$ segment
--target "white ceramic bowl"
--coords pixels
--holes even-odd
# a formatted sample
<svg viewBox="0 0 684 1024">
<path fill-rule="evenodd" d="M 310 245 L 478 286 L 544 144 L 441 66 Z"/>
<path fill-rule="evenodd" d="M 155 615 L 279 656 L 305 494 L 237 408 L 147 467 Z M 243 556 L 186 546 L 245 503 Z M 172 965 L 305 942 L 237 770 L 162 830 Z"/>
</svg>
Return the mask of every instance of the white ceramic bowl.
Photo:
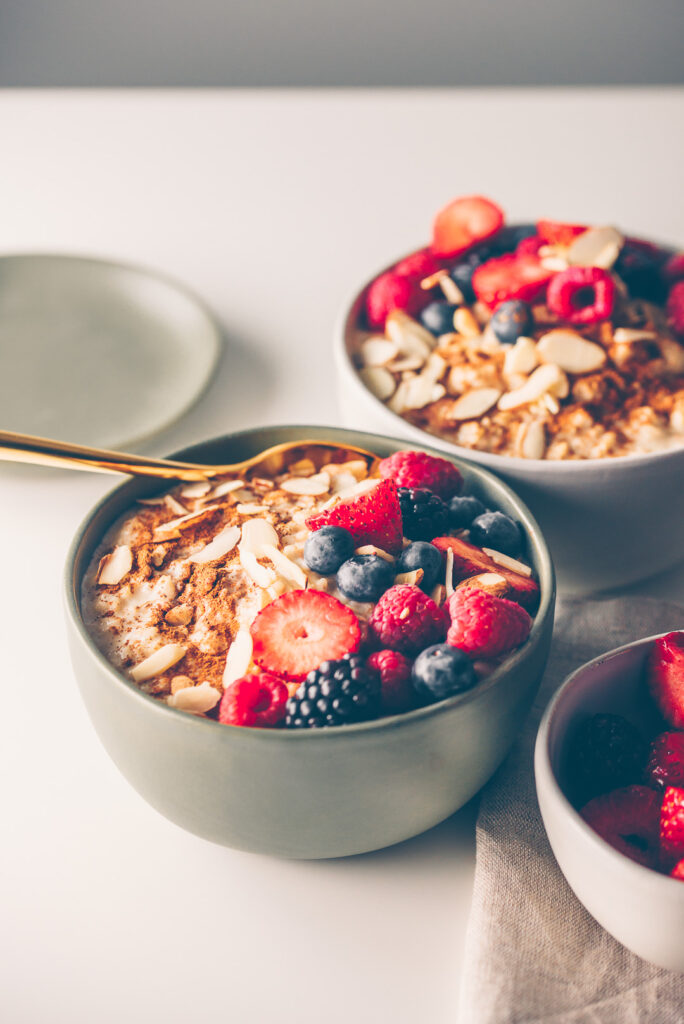
<svg viewBox="0 0 684 1024">
<path fill-rule="evenodd" d="M 554 855 L 570 886 L 592 916 L 623 945 L 644 959 L 670 970 L 684 971 L 684 883 L 637 864 L 613 848 L 586 824 L 565 796 L 563 770 L 566 745 L 576 725 L 586 716 L 602 712 L 622 714 L 634 721 L 642 721 L 644 714 L 643 691 L 640 699 L 639 691 L 643 678 L 644 662 L 655 636 L 613 650 L 587 663 L 568 677 L 546 709 L 539 728 L 535 751 L 535 771 L 537 794 L 542 817 Z"/>
<path fill-rule="evenodd" d="M 528 460 L 464 448 L 411 425 L 374 396 L 362 382 L 352 361 L 354 334 L 367 289 L 375 274 L 345 307 L 336 329 L 334 346 L 339 404 L 345 426 L 397 436 L 415 444 L 426 444 L 477 463 L 504 479 L 532 509 L 550 546 L 561 592 L 587 593 L 625 586 L 658 573 L 684 559 L 684 532 L 681 528 L 681 510 L 684 505 L 684 447 L 658 453 L 597 460 L 565 461 Z"/>
</svg>

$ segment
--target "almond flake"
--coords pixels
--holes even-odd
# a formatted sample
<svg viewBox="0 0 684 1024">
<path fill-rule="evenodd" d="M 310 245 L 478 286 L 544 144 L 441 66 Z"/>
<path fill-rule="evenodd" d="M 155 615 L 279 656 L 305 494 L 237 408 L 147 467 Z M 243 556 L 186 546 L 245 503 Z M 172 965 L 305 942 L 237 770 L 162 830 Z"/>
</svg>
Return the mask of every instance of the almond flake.
<svg viewBox="0 0 684 1024">
<path fill-rule="evenodd" d="M 476 388 L 467 392 L 453 402 L 449 412 L 449 418 L 456 420 L 469 420 L 478 418 L 495 405 L 501 396 L 501 391 L 496 388 Z"/>
<path fill-rule="evenodd" d="M 247 671 L 251 662 L 253 647 L 252 638 L 248 629 L 240 629 L 231 643 L 227 653 L 222 681 L 224 690 L 233 682 L 243 676 Z"/>
<path fill-rule="evenodd" d="M 279 575 L 301 589 L 305 589 L 307 584 L 307 577 L 302 568 L 289 558 L 274 545 L 265 545 L 264 554 L 271 561 Z"/>
<path fill-rule="evenodd" d="M 386 369 L 393 372 L 402 373 L 409 371 L 419 370 L 423 367 L 425 360 L 418 357 L 403 357 L 392 361 L 387 365 Z"/>
<path fill-rule="evenodd" d="M 157 497 L 142 499 L 137 499 L 137 503 L 144 506 L 154 506 L 166 504 L 166 495 L 157 496 Z"/>
<path fill-rule="evenodd" d="M 171 693 L 174 694 L 180 690 L 195 685 L 193 681 L 190 677 L 183 675 L 173 676 L 170 685 Z"/>
<path fill-rule="evenodd" d="M 453 279 L 448 274 L 441 277 L 439 283 L 441 289 L 448 303 L 457 306 L 462 306 L 465 302 L 465 298 L 461 290 Z"/>
<path fill-rule="evenodd" d="M 493 561 L 502 566 L 527 577 L 531 577 L 533 573 L 531 568 L 525 564 L 501 552 L 486 547 L 482 549 Z"/>
<path fill-rule="evenodd" d="M 523 386 L 505 393 L 501 397 L 498 402 L 498 408 L 502 410 L 508 410 L 540 399 L 545 392 L 550 391 L 564 397 L 558 392 L 568 388 L 567 379 L 564 372 L 557 364 L 547 363 L 534 370 Z"/>
<path fill-rule="evenodd" d="M 613 340 L 619 344 L 624 343 L 629 344 L 644 341 L 654 340 L 657 336 L 656 332 L 648 330 L 625 328 L 618 328 L 614 331 Z"/>
<path fill-rule="evenodd" d="M 289 558 L 293 558 L 302 557 L 304 550 L 304 543 L 291 543 L 284 546 L 283 553 Z"/>
<path fill-rule="evenodd" d="M 534 420 L 528 424 L 524 425 L 520 442 L 520 454 L 523 458 L 534 459 L 539 459 L 543 458 L 546 448 L 546 438 L 544 425 L 541 420 Z M 547 394 L 544 399 L 552 397 Z"/>
<path fill-rule="evenodd" d="M 265 593 L 267 593 L 271 600 L 275 600 L 279 596 L 286 592 L 288 588 L 284 579 L 278 579 L 275 583 L 268 587 Z"/>
<path fill-rule="evenodd" d="M 529 337 L 519 336 L 514 345 L 507 348 L 504 359 L 503 372 L 507 377 L 516 374 L 530 374 L 540 362 L 535 341 Z"/>
<path fill-rule="evenodd" d="M 422 370 L 420 375 L 422 379 L 428 380 L 432 383 L 436 383 L 442 376 L 447 368 L 447 364 L 443 357 L 436 352 L 432 352 L 428 358 Z"/>
<path fill-rule="evenodd" d="M 374 396 L 384 402 L 394 394 L 396 387 L 395 379 L 388 369 L 381 367 L 367 367 L 359 371 L 359 376 L 367 388 Z"/>
<path fill-rule="evenodd" d="M 131 670 L 130 674 L 134 681 L 138 683 L 144 682 L 162 674 L 183 658 L 186 652 L 186 646 L 174 643 L 170 643 L 161 647 L 146 658 Z"/>
<path fill-rule="evenodd" d="M 357 460 L 350 460 L 343 463 L 329 463 L 322 467 L 321 472 L 325 472 L 331 477 L 341 473 L 350 473 L 359 481 L 368 476 L 368 464 L 362 459 Z"/>
<path fill-rule="evenodd" d="M 355 549 L 355 555 L 376 555 L 390 563 L 395 563 L 395 557 L 386 551 L 372 544 L 367 544 Z"/>
<path fill-rule="evenodd" d="M 196 686 L 184 687 L 171 694 L 167 699 L 167 704 L 175 709 L 198 714 L 203 714 L 214 708 L 220 699 L 220 692 L 208 682 L 208 680 Z"/>
<path fill-rule="evenodd" d="M 548 392 L 543 395 L 542 400 L 549 412 L 553 415 L 557 415 L 560 410 L 560 405 L 558 401 L 551 393 Z"/>
<path fill-rule="evenodd" d="M 191 606 L 186 604 L 181 604 L 173 607 L 166 613 L 165 620 L 169 625 L 176 626 L 186 626 L 191 622 L 193 615 L 193 610 Z"/>
<path fill-rule="evenodd" d="M 276 575 L 270 568 L 263 566 L 259 563 L 255 554 L 239 545 L 239 556 L 241 564 L 247 574 L 257 586 L 264 588 L 268 587 L 274 583 L 276 579 Z"/>
<path fill-rule="evenodd" d="M 189 557 L 188 561 L 199 564 L 202 564 L 223 558 L 233 549 L 239 541 L 241 536 L 241 529 L 237 526 L 229 526 L 218 534 L 200 550 Z"/>
<path fill-rule="evenodd" d="M 435 397 L 436 391 L 441 398 L 447 391 L 442 385 L 434 384 L 431 380 L 420 375 L 404 381 L 407 385 L 404 400 L 404 409 L 420 409 L 434 401 L 439 399 Z M 441 394 L 438 393 L 441 388 Z"/>
<path fill-rule="evenodd" d="M 590 228 L 575 238 L 567 250 L 566 256 L 569 264 L 589 267 L 593 266 L 608 269 L 613 266 L 619 255 L 624 239 L 620 232 L 610 226 Z"/>
<path fill-rule="evenodd" d="M 241 479 L 222 481 L 214 488 L 208 496 L 209 499 L 219 498 L 245 487 L 245 481 Z"/>
<path fill-rule="evenodd" d="M 435 603 L 439 606 L 443 603 L 446 598 L 446 587 L 442 584 L 437 584 L 433 589 L 430 596 Z"/>
<path fill-rule="evenodd" d="M 327 473 L 322 472 L 317 474 L 305 477 L 291 477 L 281 482 L 280 488 L 287 493 L 298 495 L 303 495 L 320 496 L 329 492 L 331 481 Z"/>
<path fill-rule="evenodd" d="M 466 337 L 474 337 L 480 335 L 480 326 L 470 310 L 466 306 L 456 310 L 453 317 L 455 331 L 460 334 Z"/>
<path fill-rule="evenodd" d="M 423 578 L 424 574 L 424 570 L 421 568 L 418 569 L 397 574 L 394 579 L 394 585 L 409 585 L 418 586 Z"/>
<path fill-rule="evenodd" d="M 568 263 L 567 259 L 557 255 L 545 256 L 540 260 L 541 266 L 548 270 L 555 272 L 562 272 L 568 268 Z"/>
<path fill-rule="evenodd" d="M 345 501 L 359 496 L 372 490 L 378 485 L 379 481 L 377 478 L 368 478 L 359 482 L 355 482 L 353 486 L 337 495 L 338 500 Z"/>
<path fill-rule="evenodd" d="M 116 585 L 126 576 L 131 569 L 133 561 L 132 550 L 126 545 L 119 545 L 101 559 L 98 567 L 97 580 L 98 585 Z"/>
<path fill-rule="evenodd" d="M 240 550 L 250 552 L 257 557 L 264 557 L 266 546 L 279 546 L 279 537 L 275 529 L 268 521 L 261 519 L 253 519 L 243 524 L 240 545 Z"/>
<path fill-rule="evenodd" d="M 185 497 L 192 498 L 198 498 L 207 494 L 211 489 L 211 482 L 207 480 L 205 481 L 199 481 L 182 488 L 180 494 Z"/>
<path fill-rule="evenodd" d="M 159 525 L 154 531 L 154 540 L 170 539 L 179 536 L 181 530 L 209 516 L 221 506 L 211 505 L 187 514 L 179 518 Z"/>
<path fill-rule="evenodd" d="M 396 414 L 401 415 L 408 407 L 406 404 L 407 389 L 410 381 L 405 379 L 400 383 L 395 392 L 388 401 L 388 408 Z"/>
<path fill-rule="evenodd" d="M 355 486 L 358 481 L 356 477 L 351 473 L 344 472 L 334 476 L 332 483 L 332 489 L 334 494 L 338 494 L 346 491 Z"/>
<path fill-rule="evenodd" d="M 511 591 L 511 586 L 503 575 L 492 572 L 486 572 L 466 579 L 460 582 L 455 589 L 463 590 L 478 589 L 497 597 L 505 597 Z"/>
<path fill-rule="evenodd" d="M 444 277 L 448 276 L 448 271 L 445 269 L 440 269 L 427 277 L 422 279 L 420 282 L 421 289 L 426 291 L 430 290 L 440 283 Z"/>
<path fill-rule="evenodd" d="M 425 328 L 415 320 L 402 311 L 396 309 L 391 311 L 386 320 L 385 329 L 387 335 L 395 344 L 401 353 L 407 356 L 418 356 L 425 360 L 436 345 L 436 338 Z"/>
<path fill-rule="evenodd" d="M 243 515 L 259 515 L 268 511 L 266 506 L 262 504 L 252 503 L 238 503 L 236 506 L 236 511 Z"/>
<path fill-rule="evenodd" d="M 599 345 L 586 339 L 578 333 L 570 329 L 560 328 L 548 332 L 541 337 L 537 344 L 537 351 L 544 362 L 554 364 L 566 372 L 577 374 L 591 373 L 597 370 L 605 364 L 607 357 L 605 350 Z"/>
<path fill-rule="evenodd" d="M 405 620 L 409 617 L 410 613 L 410 609 L 408 607 L 404 607 L 397 617 L 400 620 Z"/>
<path fill-rule="evenodd" d="M 188 513 L 188 509 L 178 501 L 171 495 L 167 494 L 165 497 L 165 503 L 171 512 L 178 516 L 183 516 Z"/>
<path fill-rule="evenodd" d="M 365 367 L 379 367 L 387 364 L 398 355 L 399 350 L 396 344 L 383 336 L 376 336 L 366 339 L 360 346 L 361 357 Z"/>
<path fill-rule="evenodd" d="M 454 568 L 454 553 L 452 548 L 448 548 L 446 552 L 445 577 L 445 590 L 446 600 L 450 597 L 454 590 L 453 580 Z"/>
</svg>

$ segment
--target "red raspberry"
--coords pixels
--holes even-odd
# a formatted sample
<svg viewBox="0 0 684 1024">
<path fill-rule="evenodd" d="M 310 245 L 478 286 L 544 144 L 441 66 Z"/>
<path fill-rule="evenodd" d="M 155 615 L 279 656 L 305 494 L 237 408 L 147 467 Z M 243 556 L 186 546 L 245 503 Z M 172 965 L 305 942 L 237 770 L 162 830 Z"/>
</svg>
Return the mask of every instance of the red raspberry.
<svg viewBox="0 0 684 1024">
<path fill-rule="evenodd" d="M 552 276 L 552 272 L 544 267 L 536 254 L 532 255 L 526 254 L 521 256 L 511 253 L 487 261 L 476 268 L 472 277 L 472 286 L 478 298 L 492 309 L 504 301 L 515 299 L 532 302 L 541 296 Z"/>
<path fill-rule="evenodd" d="M 537 222 L 537 230 L 538 234 L 542 239 L 544 244 L 566 247 L 570 245 L 575 238 L 587 230 L 587 226 L 567 223 L 557 222 L 550 220 L 541 220 Z"/>
<path fill-rule="evenodd" d="M 647 662 L 646 673 L 649 690 L 662 715 L 669 724 L 678 729 L 684 729 L 684 631 L 670 633 L 658 639 L 654 643 Z"/>
<path fill-rule="evenodd" d="M 669 323 L 677 335 L 684 336 L 684 281 L 678 281 L 671 288 L 668 296 L 666 306 Z"/>
<path fill-rule="evenodd" d="M 415 281 L 431 276 L 440 270 L 440 263 L 428 249 L 422 249 L 408 256 L 395 265 L 392 272 L 396 275 L 407 277 Z"/>
<path fill-rule="evenodd" d="M 548 243 L 539 235 L 535 235 L 522 239 L 518 244 L 515 250 L 516 257 L 527 256 L 537 256 L 540 248 Z"/>
<path fill-rule="evenodd" d="M 447 459 L 416 451 L 399 451 L 379 463 L 379 470 L 381 477 L 393 479 L 397 486 L 403 488 L 426 488 L 447 501 L 462 490 L 463 479 L 458 469 Z"/>
<path fill-rule="evenodd" d="M 659 855 L 660 798 L 653 790 L 643 786 L 631 785 L 594 798 L 580 812 L 585 821 L 607 842 L 617 850 L 638 863 L 650 867 L 657 867 Z"/>
<path fill-rule="evenodd" d="M 396 309 L 402 310 L 412 314 L 416 312 L 420 303 L 421 294 L 415 283 L 409 277 L 389 271 L 376 278 L 370 286 L 366 295 L 366 312 L 369 325 L 373 328 L 384 328 L 385 322 L 389 313 Z"/>
<path fill-rule="evenodd" d="M 684 789 L 675 787 L 669 787 L 665 790 L 660 813 L 660 839 L 661 853 L 667 862 L 678 861 L 684 857 Z"/>
<path fill-rule="evenodd" d="M 469 196 L 455 199 L 437 213 L 433 226 L 433 239 L 431 247 L 433 254 L 438 257 L 455 257 L 463 253 L 474 244 L 492 236 L 500 229 L 504 221 L 504 215 L 501 209 L 489 199 L 479 196 Z"/>
<path fill-rule="evenodd" d="M 391 480 L 382 480 L 371 490 L 352 500 L 340 502 L 329 509 L 309 517 L 305 522 L 312 532 L 328 525 L 341 527 L 350 532 L 358 546 L 372 544 L 392 554 L 400 553 L 402 546 L 403 528 L 401 511 L 396 484 Z"/>
<path fill-rule="evenodd" d="M 684 881 L 684 859 L 678 862 L 675 866 L 670 873 L 670 877 Z"/>
<path fill-rule="evenodd" d="M 409 655 L 415 654 L 427 647 L 443 640 L 448 624 L 446 613 L 427 595 L 417 587 L 408 585 L 395 585 L 384 593 L 374 608 L 370 621 L 371 630 L 380 644 L 388 648 Z"/>
<path fill-rule="evenodd" d="M 609 273 L 599 267 L 588 267 L 572 266 L 552 276 L 547 293 L 547 304 L 550 310 L 563 319 L 574 324 L 589 324 L 608 318 L 612 313 L 615 294 L 615 285 L 613 279 Z"/>
<path fill-rule="evenodd" d="M 226 688 L 219 706 L 218 720 L 222 723 L 242 726 L 269 727 L 275 726 L 284 720 L 286 703 L 288 696 L 288 687 L 281 679 L 267 672 L 260 672 L 243 677 L 235 681 Z"/>
<path fill-rule="evenodd" d="M 528 637 L 532 623 L 531 617 L 519 604 L 504 598 L 498 598 L 477 589 L 456 590 L 449 599 L 447 609 L 452 621 L 447 634 L 447 643 L 458 648 L 473 658 L 492 658 L 508 652 L 521 645 Z"/>
<path fill-rule="evenodd" d="M 660 734 L 652 741 L 645 772 L 645 782 L 659 788 L 664 788 L 668 786 L 684 786 L 684 732 L 668 731 Z"/>
<path fill-rule="evenodd" d="M 415 695 L 411 682 L 412 662 L 400 653 L 387 649 L 372 654 L 368 659 L 367 664 L 379 673 L 381 681 L 381 696 L 383 709 L 388 713 L 400 713 L 408 710 L 415 705 Z"/>
<path fill-rule="evenodd" d="M 679 252 L 671 256 L 667 261 L 662 269 L 662 274 L 667 283 L 674 283 L 684 279 L 684 252 Z"/>
</svg>

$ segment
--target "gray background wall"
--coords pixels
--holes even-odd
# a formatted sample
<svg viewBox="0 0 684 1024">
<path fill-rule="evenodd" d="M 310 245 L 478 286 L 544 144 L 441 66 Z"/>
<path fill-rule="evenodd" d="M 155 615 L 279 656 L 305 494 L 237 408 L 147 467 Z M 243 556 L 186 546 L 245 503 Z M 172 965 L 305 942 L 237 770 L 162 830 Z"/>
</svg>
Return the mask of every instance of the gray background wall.
<svg viewBox="0 0 684 1024">
<path fill-rule="evenodd" d="M 0 86 L 385 86 L 670 83 L 684 82 L 684 0 L 273 0 L 0 0 Z"/>
</svg>

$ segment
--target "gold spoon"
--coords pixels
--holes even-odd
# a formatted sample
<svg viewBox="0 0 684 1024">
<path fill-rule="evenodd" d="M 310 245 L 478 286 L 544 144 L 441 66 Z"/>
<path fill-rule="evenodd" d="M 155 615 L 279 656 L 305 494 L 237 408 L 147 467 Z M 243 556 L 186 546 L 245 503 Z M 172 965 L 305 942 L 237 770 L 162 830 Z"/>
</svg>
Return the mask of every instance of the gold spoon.
<svg viewBox="0 0 684 1024">
<path fill-rule="evenodd" d="M 269 474 L 280 472 L 288 464 L 300 458 L 327 455 L 329 461 L 334 461 L 334 456 L 357 456 L 367 461 L 369 475 L 373 473 L 379 460 L 373 453 L 359 447 L 312 439 L 281 443 L 243 461 L 231 464 L 215 465 L 196 464 L 105 450 L 6 431 L 0 431 L 0 460 L 90 471 L 120 473 L 159 478 L 168 480 L 201 481 L 224 475 L 242 475 L 248 470 L 257 468 Z"/>
</svg>

